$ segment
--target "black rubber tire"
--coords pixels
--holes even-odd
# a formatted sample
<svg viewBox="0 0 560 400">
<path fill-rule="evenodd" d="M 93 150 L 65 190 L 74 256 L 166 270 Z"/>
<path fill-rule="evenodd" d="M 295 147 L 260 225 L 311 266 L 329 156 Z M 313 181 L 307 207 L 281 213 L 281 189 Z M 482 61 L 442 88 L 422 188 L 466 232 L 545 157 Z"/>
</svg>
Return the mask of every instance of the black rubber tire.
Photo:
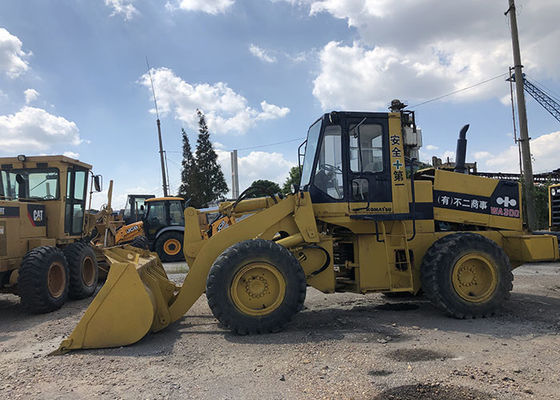
<svg viewBox="0 0 560 400">
<path fill-rule="evenodd" d="M 183 240 L 184 236 L 182 232 L 174 231 L 169 231 L 162 234 L 157 239 L 154 247 L 160 259 L 165 262 L 173 262 L 180 261 L 184 260 L 183 247 Z M 164 246 L 166 241 L 170 240 L 175 239 L 180 243 L 180 247 L 179 251 L 175 254 L 170 254 L 166 253 Z"/>
<path fill-rule="evenodd" d="M 248 334 L 276 332 L 281 330 L 303 307 L 306 295 L 306 281 L 303 269 L 292 253 L 282 246 L 272 241 L 257 239 L 237 243 L 225 250 L 215 261 L 211 269 L 207 280 L 206 291 L 208 302 L 214 316 L 225 326 L 234 332 L 241 335 Z M 252 316 L 244 313 L 235 306 L 230 295 L 230 288 L 237 272 L 250 262 L 262 261 L 275 267 L 282 275 L 286 284 L 285 294 L 281 304 L 268 314 L 260 316 Z"/>
<path fill-rule="evenodd" d="M 91 296 L 96 290 L 99 278 L 99 269 L 95 253 L 93 249 L 89 244 L 82 242 L 76 242 L 64 247 L 63 251 L 68 263 L 70 273 L 69 296 L 72 299 L 83 299 Z"/>
<path fill-rule="evenodd" d="M 427 298 L 438 308 L 450 316 L 461 319 L 468 318 L 485 317 L 495 314 L 509 297 L 513 286 L 513 277 L 511 265 L 508 257 L 503 250 L 493 241 L 481 235 L 472 233 L 456 233 L 444 237 L 436 241 L 429 249 L 425 255 L 421 267 L 421 277 L 422 287 Z M 452 286 L 452 273 L 454 266 L 458 260 L 470 252 L 482 253 L 493 262 L 497 278 L 496 288 L 487 301 L 479 302 L 470 302 L 460 297 Z"/>
<path fill-rule="evenodd" d="M 66 301 L 68 297 L 69 279 L 69 270 L 67 261 L 62 250 L 58 248 L 49 246 L 41 246 L 33 249 L 26 254 L 23 259 L 19 270 L 18 283 L 18 292 L 21 298 L 21 304 L 28 312 L 35 313 L 46 313 L 59 309 Z M 62 269 L 64 282 L 62 284 L 63 288 L 60 294 L 55 297 L 49 289 L 48 280 L 49 269 L 53 263 L 57 263 Z"/>
<path fill-rule="evenodd" d="M 136 247 L 142 249 L 149 250 L 150 248 L 150 244 L 148 238 L 145 236 L 136 236 L 130 243 L 131 246 Z"/>
</svg>

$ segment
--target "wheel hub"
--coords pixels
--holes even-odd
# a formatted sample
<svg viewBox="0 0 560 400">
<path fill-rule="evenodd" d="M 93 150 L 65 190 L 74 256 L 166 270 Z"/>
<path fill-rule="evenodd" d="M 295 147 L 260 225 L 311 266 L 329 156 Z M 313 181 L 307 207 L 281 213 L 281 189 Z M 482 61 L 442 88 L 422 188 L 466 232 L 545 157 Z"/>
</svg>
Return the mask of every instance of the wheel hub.
<svg viewBox="0 0 560 400">
<path fill-rule="evenodd" d="M 55 298 L 59 298 L 63 294 L 66 284 L 66 275 L 65 271 L 64 266 L 57 262 L 53 262 L 49 267 L 47 279 L 47 283 L 49 292 L 51 296 Z"/>
<path fill-rule="evenodd" d="M 452 281 L 453 287 L 457 295 L 468 302 L 480 303 L 489 300 L 495 291 L 498 283 L 497 272 L 493 261 L 483 254 L 479 253 L 470 253 L 461 257 L 455 264 L 452 271 Z"/>
<path fill-rule="evenodd" d="M 242 312 L 248 315 L 255 316 L 259 316 L 266 315 L 278 308 L 284 299 L 286 287 L 285 279 L 276 267 L 267 263 L 260 262 L 256 262 L 243 266 L 235 275 L 230 288 L 230 296 L 235 306 Z"/>
<path fill-rule="evenodd" d="M 164 246 L 164 250 L 166 254 L 170 255 L 174 255 L 178 254 L 181 248 L 181 243 L 176 239 L 172 238 L 165 241 Z"/>
<path fill-rule="evenodd" d="M 245 281 L 245 289 L 248 295 L 252 298 L 260 298 L 266 295 L 269 291 L 268 283 L 264 277 L 256 275 L 252 277 Z"/>
</svg>

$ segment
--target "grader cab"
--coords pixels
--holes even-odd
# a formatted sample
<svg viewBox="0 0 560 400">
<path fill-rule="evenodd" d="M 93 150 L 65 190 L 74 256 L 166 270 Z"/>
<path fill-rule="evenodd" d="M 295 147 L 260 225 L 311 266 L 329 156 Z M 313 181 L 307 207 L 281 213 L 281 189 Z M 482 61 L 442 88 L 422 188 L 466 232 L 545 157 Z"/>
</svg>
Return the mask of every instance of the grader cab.
<svg viewBox="0 0 560 400">
<path fill-rule="evenodd" d="M 549 235 L 532 235 L 523 228 L 520 188 L 518 184 L 463 174 L 460 164 L 454 171 L 434 170 L 415 171 L 414 162 L 421 140 L 412 112 L 400 109 L 389 113 L 334 112 L 323 115 L 308 129 L 300 184 L 286 199 L 275 196 L 221 203 L 219 209 L 222 217 L 236 222 L 219 231 L 207 224 L 206 213 L 192 208 L 185 208 L 184 254 L 189 267 L 184 283 L 179 286 L 168 280 L 161 264 L 146 252 L 124 249 L 106 251 L 112 263 L 108 280 L 68 339 L 61 343 L 59 354 L 73 349 L 118 346 L 134 343 L 150 331 L 159 331 L 183 316 L 204 292 L 214 316 L 225 326 L 240 335 L 279 331 L 303 306 L 308 285 L 325 293 L 344 292 L 424 292 L 434 305 L 450 316 L 461 318 L 487 316 L 496 312 L 508 297 L 512 288 L 512 269 L 526 262 L 559 259 L 557 237 Z M 465 142 L 459 141 L 458 161 L 464 160 Z M 465 140 L 466 126 L 460 136 Z"/>
<path fill-rule="evenodd" d="M 101 192 L 101 176 L 93 176 L 90 165 L 64 156 L 46 156 L 28 157 L 21 155 L 17 157 L 0 158 L 0 291 L 16 293 L 21 297 L 22 305 L 29 311 L 38 313 L 52 311 L 62 306 L 68 297 L 78 299 L 91 296 L 96 289 L 98 277 L 97 257 L 92 247 L 85 241 L 84 220 L 87 213 L 86 204 L 89 177 L 92 176 L 92 187 Z"/>
</svg>

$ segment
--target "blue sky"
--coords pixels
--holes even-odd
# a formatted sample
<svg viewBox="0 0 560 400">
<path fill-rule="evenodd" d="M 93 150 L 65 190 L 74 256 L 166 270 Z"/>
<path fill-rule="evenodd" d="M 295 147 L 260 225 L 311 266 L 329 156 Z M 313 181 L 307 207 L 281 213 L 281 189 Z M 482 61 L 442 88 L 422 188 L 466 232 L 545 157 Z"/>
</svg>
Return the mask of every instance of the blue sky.
<svg viewBox="0 0 560 400">
<path fill-rule="evenodd" d="M 297 148 L 309 125 L 324 112 L 335 109 L 383 111 L 394 97 L 414 105 L 505 73 L 512 62 L 508 20 L 503 14 L 508 3 L 471 0 L 461 9 L 455 3 L 435 0 L 404 0 L 397 3 L 386 0 L 77 0 L 69 2 L 37 0 L 3 0 L 0 4 L 0 156 L 67 153 L 94 165 L 95 172 L 115 181 L 115 208 L 123 206 L 126 192 L 161 193 L 155 118 L 145 59 L 150 61 L 159 105 L 172 192 L 179 186 L 181 153 L 180 127 L 188 130 L 193 148 L 196 137 L 196 107 L 205 111 L 224 172 L 229 183 L 229 150 L 239 149 L 241 189 L 260 178 L 283 182 L 291 165 L 297 164 Z M 423 158 L 427 160 L 433 155 L 453 157 L 458 129 L 470 122 L 468 161 L 478 161 L 480 171 L 517 171 L 517 149 L 513 147 L 509 86 L 501 77 L 481 86 L 415 108 L 424 138 Z M 528 76 L 558 95 L 560 91 L 560 30 L 554 16 L 560 14 L 560 3 L 552 0 L 517 0 L 523 61 Z M 529 126 L 536 172 L 559 168 L 560 124 L 528 97 Z M 102 195 L 95 196 L 94 205 L 105 201 Z M 258 147 L 281 141 L 281 145 Z"/>
</svg>

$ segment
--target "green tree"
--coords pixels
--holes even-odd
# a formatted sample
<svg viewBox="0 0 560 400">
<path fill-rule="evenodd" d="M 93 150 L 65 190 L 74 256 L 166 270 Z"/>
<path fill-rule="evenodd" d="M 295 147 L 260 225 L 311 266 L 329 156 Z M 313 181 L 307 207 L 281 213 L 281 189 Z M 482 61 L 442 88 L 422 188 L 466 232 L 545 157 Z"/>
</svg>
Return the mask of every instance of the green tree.
<svg viewBox="0 0 560 400">
<path fill-rule="evenodd" d="M 290 169 L 289 175 L 283 185 L 282 191 L 285 195 L 290 194 L 291 190 L 291 184 L 298 185 L 300 184 L 301 176 L 301 172 L 299 166 L 295 166 Z"/>
<path fill-rule="evenodd" d="M 181 177 L 181 184 L 177 195 L 186 199 L 190 198 L 192 202 L 198 193 L 198 175 L 197 166 L 191 148 L 187 133 L 184 129 L 181 129 L 183 144 L 183 155 Z"/>
<path fill-rule="evenodd" d="M 547 229 L 549 224 L 549 216 L 548 187 L 550 186 L 550 182 L 542 184 L 534 184 L 535 192 L 535 205 L 537 220 L 537 229 Z"/>
<path fill-rule="evenodd" d="M 247 193 L 247 198 L 254 198 L 266 196 L 273 194 L 281 193 L 280 186 L 276 183 L 269 180 L 256 180 L 251 184 Z"/>
<path fill-rule="evenodd" d="M 210 140 L 210 135 L 204 114 L 199 110 L 196 111 L 199 118 L 199 133 L 197 141 L 195 161 L 198 183 L 198 193 L 191 201 L 191 205 L 197 208 L 207 207 L 210 203 L 219 199 L 229 190 L 220 166 L 217 161 L 217 155 Z"/>
</svg>

